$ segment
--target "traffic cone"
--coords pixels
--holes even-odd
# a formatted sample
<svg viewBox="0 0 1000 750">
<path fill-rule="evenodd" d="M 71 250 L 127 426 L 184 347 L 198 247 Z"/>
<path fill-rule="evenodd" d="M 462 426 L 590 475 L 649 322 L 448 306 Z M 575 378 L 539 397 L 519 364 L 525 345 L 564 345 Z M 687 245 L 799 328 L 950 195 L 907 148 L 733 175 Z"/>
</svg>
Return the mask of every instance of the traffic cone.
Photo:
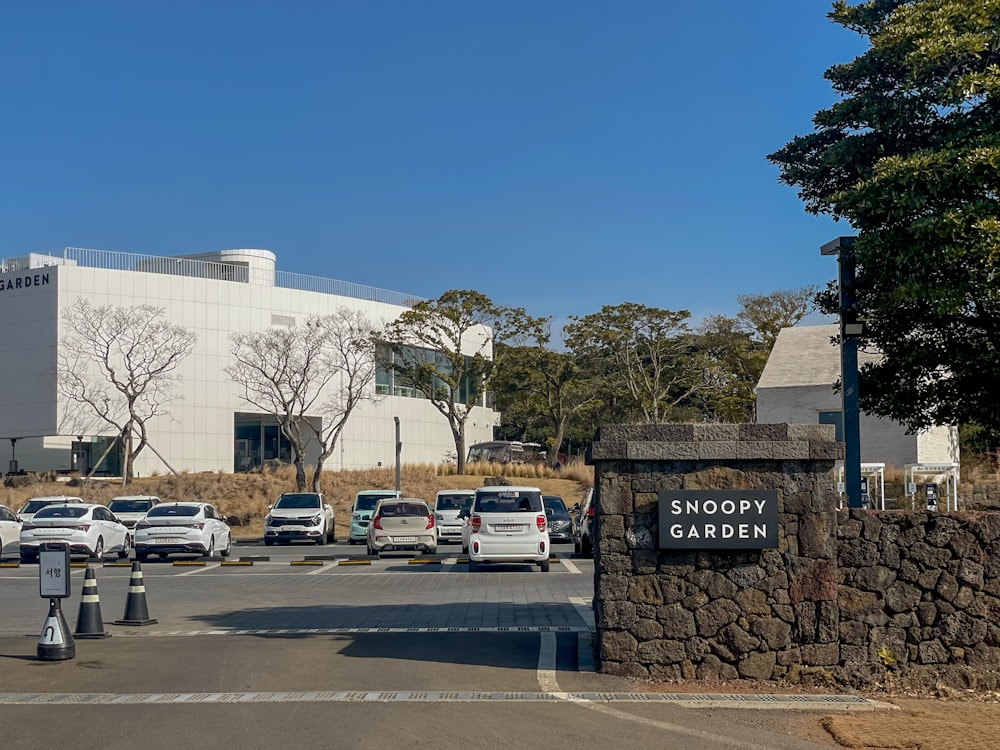
<svg viewBox="0 0 1000 750">
<path fill-rule="evenodd" d="M 75 643 L 62 612 L 59 599 L 50 599 L 50 609 L 42 629 L 37 646 L 37 656 L 40 660 L 49 661 L 67 660 L 75 657 L 76 653 Z"/>
<path fill-rule="evenodd" d="M 74 637 L 82 639 L 97 639 L 109 637 L 110 633 L 104 630 L 95 570 L 88 566 L 85 576 Z"/>
<path fill-rule="evenodd" d="M 114 624 L 141 626 L 145 625 L 156 624 L 158 620 L 149 618 L 141 565 L 138 561 L 134 561 L 132 566 L 125 612 L 122 619 L 116 620 Z"/>
</svg>

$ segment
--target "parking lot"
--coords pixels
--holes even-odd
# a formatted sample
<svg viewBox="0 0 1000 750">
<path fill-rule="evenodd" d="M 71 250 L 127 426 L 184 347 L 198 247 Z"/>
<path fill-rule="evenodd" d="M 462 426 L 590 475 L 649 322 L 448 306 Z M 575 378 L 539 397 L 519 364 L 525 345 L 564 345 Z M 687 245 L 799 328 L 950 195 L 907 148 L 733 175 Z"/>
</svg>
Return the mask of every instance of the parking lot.
<svg viewBox="0 0 1000 750">
<path fill-rule="evenodd" d="M 470 574 L 458 547 L 446 548 L 431 562 L 404 556 L 371 560 L 349 545 L 271 547 L 241 542 L 230 560 L 254 558 L 250 566 L 180 557 L 142 564 L 149 616 L 159 622 L 141 627 L 118 626 L 128 595 L 131 567 L 91 563 L 97 577 L 103 621 L 112 638 L 76 641 L 77 658 L 62 662 L 37 662 L 34 651 L 49 602 L 39 597 L 37 565 L 0 569 L 0 667 L 4 678 L 0 710 L 16 726 L 34 728 L 5 742 L 8 747 L 93 746 L 132 748 L 141 725 L 146 748 L 174 748 L 198 741 L 197 724 L 206 721 L 239 747 L 265 747 L 294 738 L 294 747 L 380 747 L 389 742 L 408 747 L 413 725 L 424 727 L 437 747 L 467 747 L 472 737 L 480 747 L 535 747 L 542 736 L 547 747 L 593 746 L 596 738 L 658 747 L 667 736 L 689 748 L 814 748 L 827 746 L 791 733 L 788 728 L 812 715 L 804 711 L 737 711 L 719 701 L 695 711 L 700 697 L 645 694 L 631 682 L 594 673 L 591 642 L 593 563 L 560 548 L 548 574 L 529 566 L 495 566 Z M 71 631 L 75 625 L 85 567 L 73 568 L 73 595 L 62 604 Z M 741 701 L 774 708 L 774 699 L 730 696 L 734 705 Z M 820 703 L 796 705 L 796 709 L 862 708 Z M 109 723 L 122 729 L 110 737 L 99 728 Z"/>
</svg>

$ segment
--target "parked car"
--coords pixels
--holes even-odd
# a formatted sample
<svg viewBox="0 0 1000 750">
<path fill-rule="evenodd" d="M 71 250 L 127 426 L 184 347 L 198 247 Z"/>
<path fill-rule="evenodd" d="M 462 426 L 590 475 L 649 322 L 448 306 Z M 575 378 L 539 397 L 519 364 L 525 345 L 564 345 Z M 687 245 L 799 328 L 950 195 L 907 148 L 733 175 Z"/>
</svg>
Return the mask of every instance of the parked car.
<svg viewBox="0 0 1000 750">
<path fill-rule="evenodd" d="M 136 524 L 134 536 L 136 559 L 146 561 L 152 553 L 164 558 L 171 553 L 195 553 L 210 557 L 217 551 L 224 557 L 228 557 L 231 551 L 232 537 L 230 528 L 211 504 L 199 502 L 170 502 L 159 504 L 149 510 L 145 518 Z"/>
<path fill-rule="evenodd" d="M 494 487 L 477 488 L 466 536 L 470 572 L 476 572 L 483 563 L 525 563 L 538 564 L 543 572 L 548 572 L 550 547 L 547 519 L 540 490 L 535 487 L 514 486 Z"/>
<path fill-rule="evenodd" d="M 435 554 L 437 547 L 437 539 L 433 512 L 423 500 L 414 498 L 391 498 L 380 500 L 373 512 L 367 531 L 368 554 L 373 555 L 388 551 L 412 550 Z"/>
<path fill-rule="evenodd" d="M 277 542 L 289 543 L 295 540 L 305 540 L 321 545 L 327 542 L 334 543 L 336 539 L 334 510 L 322 493 L 304 492 L 283 493 L 270 507 L 264 521 L 264 542 L 267 547 Z"/>
<path fill-rule="evenodd" d="M 434 510 L 438 544 L 449 542 L 462 542 L 462 532 L 465 522 L 459 515 L 462 510 L 470 507 L 475 497 L 475 490 L 442 490 L 436 494 Z"/>
<path fill-rule="evenodd" d="M 573 543 L 572 522 L 569 511 L 561 496 L 553 495 L 544 495 L 543 504 L 548 520 L 549 539 L 551 543 Z"/>
<path fill-rule="evenodd" d="M 135 527 L 136 523 L 142 520 L 150 509 L 161 502 L 160 497 L 148 495 L 134 495 L 132 496 L 117 496 L 111 499 L 107 507 L 125 526 L 131 529 Z"/>
<path fill-rule="evenodd" d="M 21 508 L 17 514 L 20 518 L 22 522 L 30 522 L 34 514 L 40 509 L 52 504 L 60 503 L 83 503 L 82 498 L 71 496 L 44 496 L 29 499 Z"/>
<path fill-rule="evenodd" d="M 14 512 L 9 508 L 5 506 L 0 506 L 0 559 L 9 556 L 19 556 L 20 535 L 22 528 L 22 522 Z"/>
<path fill-rule="evenodd" d="M 576 512 L 573 528 L 573 538 L 575 552 L 585 557 L 593 557 L 593 524 L 595 509 L 593 505 L 594 491 L 591 486 L 586 492 L 582 501 L 573 507 Z"/>
<path fill-rule="evenodd" d="M 353 505 L 348 540 L 351 545 L 367 541 L 367 533 L 371 517 L 378 502 L 383 499 L 390 498 L 401 498 L 400 491 L 379 489 L 381 490 L 362 490 L 357 493 Z"/>
<path fill-rule="evenodd" d="M 85 503 L 50 503 L 34 513 L 30 521 L 23 523 L 20 538 L 20 554 L 23 561 L 33 561 L 38 559 L 40 545 L 47 542 L 60 542 L 68 544 L 71 554 L 84 554 L 90 557 L 103 558 L 106 553 L 116 553 L 121 558 L 127 558 L 131 549 L 131 537 L 127 528 L 104 505 Z"/>
</svg>

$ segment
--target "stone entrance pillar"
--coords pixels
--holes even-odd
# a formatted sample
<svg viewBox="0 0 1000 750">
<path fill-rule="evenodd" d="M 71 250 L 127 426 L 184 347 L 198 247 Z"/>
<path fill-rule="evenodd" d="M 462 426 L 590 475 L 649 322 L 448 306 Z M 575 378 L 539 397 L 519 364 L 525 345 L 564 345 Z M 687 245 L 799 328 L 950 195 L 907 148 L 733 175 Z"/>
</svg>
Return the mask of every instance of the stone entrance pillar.
<svg viewBox="0 0 1000 750">
<path fill-rule="evenodd" d="M 600 671 L 610 674 L 665 679 L 778 679 L 808 670 L 834 670 L 839 658 L 835 461 L 843 457 L 843 446 L 835 442 L 832 425 L 697 424 L 604 427 L 598 432 L 590 456 L 596 472 L 595 565 L 596 654 Z M 658 494 L 663 490 L 777 490 L 779 529 L 777 549 L 725 550 L 675 550 L 659 548 Z"/>
</svg>

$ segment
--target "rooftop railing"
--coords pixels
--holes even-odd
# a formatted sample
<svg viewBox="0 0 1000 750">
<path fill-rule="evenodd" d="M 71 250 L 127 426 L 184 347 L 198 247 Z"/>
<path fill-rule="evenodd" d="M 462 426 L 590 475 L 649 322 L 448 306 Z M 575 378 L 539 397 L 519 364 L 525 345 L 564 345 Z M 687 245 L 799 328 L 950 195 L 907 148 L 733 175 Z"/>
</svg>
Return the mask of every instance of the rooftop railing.
<svg viewBox="0 0 1000 750">
<path fill-rule="evenodd" d="M 110 270 L 155 273 L 277 287 L 346 297 L 400 306 L 410 307 L 423 299 L 413 295 L 340 280 L 254 267 L 245 263 L 227 263 L 172 256 L 160 256 L 93 249 L 66 247 L 61 254 L 43 254 L 33 253 L 25 257 L 4 259 L 0 260 L 0 273 L 54 265 L 72 265 Z"/>
</svg>

